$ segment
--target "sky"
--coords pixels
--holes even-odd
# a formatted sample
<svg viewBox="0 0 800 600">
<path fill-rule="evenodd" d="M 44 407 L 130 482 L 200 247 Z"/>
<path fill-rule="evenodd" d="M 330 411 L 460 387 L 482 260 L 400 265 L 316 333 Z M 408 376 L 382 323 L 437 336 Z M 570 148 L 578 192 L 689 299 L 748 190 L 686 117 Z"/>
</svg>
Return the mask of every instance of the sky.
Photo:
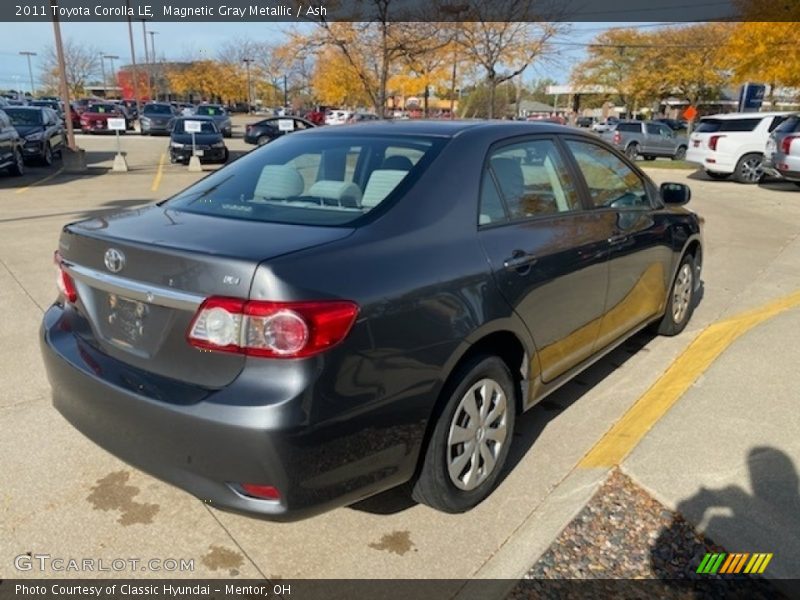
<svg viewBox="0 0 800 600">
<path fill-rule="evenodd" d="M 196 55 L 202 52 L 214 57 L 220 45 L 235 39 L 278 40 L 288 24 L 283 23 L 185 22 L 157 22 L 147 27 L 159 33 L 154 37 L 157 57 L 176 60 L 189 54 Z M 53 40 L 52 23 L 16 23 L 0 22 L 0 89 L 31 88 L 26 58 L 20 55 L 19 51 L 31 51 L 42 55 Z M 127 22 L 113 23 L 62 23 L 62 37 L 78 40 L 85 40 L 105 54 L 120 56 L 117 65 L 130 62 L 130 54 Z M 571 65 L 583 58 L 584 48 L 562 45 L 558 63 L 541 65 L 527 71 L 524 77 L 526 82 L 541 78 L 551 78 L 562 84 L 567 82 Z M 587 42 L 604 29 L 617 25 L 631 25 L 620 23 L 573 23 L 571 34 L 560 39 L 571 42 Z M 143 43 L 141 23 L 134 22 L 134 40 L 138 60 L 143 57 Z M 37 82 L 40 70 L 37 57 L 32 57 L 33 75 Z M 646 27 L 652 24 L 637 24 Z"/>
</svg>

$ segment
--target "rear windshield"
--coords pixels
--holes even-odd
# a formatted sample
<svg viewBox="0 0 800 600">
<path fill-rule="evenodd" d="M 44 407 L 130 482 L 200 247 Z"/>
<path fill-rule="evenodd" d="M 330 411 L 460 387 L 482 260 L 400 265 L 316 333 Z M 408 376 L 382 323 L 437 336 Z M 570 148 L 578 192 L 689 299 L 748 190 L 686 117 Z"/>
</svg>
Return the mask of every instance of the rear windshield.
<svg viewBox="0 0 800 600">
<path fill-rule="evenodd" d="M 775 130 L 776 132 L 781 133 L 796 133 L 800 132 L 800 115 L 793 115 L 786 118 Z"/>
<path fill-rule="evenodd" d="M 197 120 L 196 122 L 201 122 L 201 133 L 217 133 L 218 129 L 213 121 L 204 121 Z M 173 133 L 186 133 L 185 128 L 185 124 L 187 121 L 187 119 L 179 119 L 175 124 L 173 131 Z M 189 118 L 188 121 L 192 121 Z"/>
<path fill-rule="evenodd" d="M 88 107 L 87 112 L 95 113 L 106 114 L 110 113 L 115 114 L 119 112 L 119 107 L 114 105 L 106 104 L 95 104 Z"/>
<path fill-rule="evenodd" d="M 200 115 L 215 116 L 224 114 L 224 110 L 219 107 L 213 106 L 199 106 L 196 110 L 196 114 Z"/>
<path fill-rule="evenodd" d="M 763 119 L 759 118 L 723 119 L 704 118 L 700 121 L 694 132 L 701 133 L 730 132 L 742 132 L 753 131 Z"/>
<path fill-rule="evenodd" d="M 293 224 L 333 226 L 348 225 L 372 210 L 408 181 L 417 177 L 439 151 L 446 140 L 424 137 L 353 135 L 313 135 L 301 134 L 282 137 L 259 150 L 250 153 L 169 200 L 166 204 L 169 208 L 195 213 L 258 221 Z"/>
<path fill-rule="evenodd" d="M 18 109 L 11 107 L 7 107 L 3 109 L 10 119 L 13 126 L 41 125 L 43 123 L 42 110 Z"/>
<path fill-rule="evenodd" d="M 159 114 L 172 115 L 172 107 L 165 105 L 146 105 L 143 110 L 144 113 Z"/>
</svg>

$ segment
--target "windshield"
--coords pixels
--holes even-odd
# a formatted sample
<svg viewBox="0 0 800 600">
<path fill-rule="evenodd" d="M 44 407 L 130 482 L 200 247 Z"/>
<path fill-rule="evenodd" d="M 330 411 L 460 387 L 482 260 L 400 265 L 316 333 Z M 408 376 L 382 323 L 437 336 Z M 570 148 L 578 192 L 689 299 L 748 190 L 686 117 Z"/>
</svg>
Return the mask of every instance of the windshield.
<svg viewBox="0 0 800 600">
<path fill-rule="evenodd" d="M 195 121 L 201 123 L 201 129 L 200 133 L 217 133 L 218 129 L 213 121 L 200 121 Z M 175 124 L 173 131 L 173 133 L 177 133 L 179 134 L 186 133 L 185 128 L 186 119 L 179 119 Z M 187 120 L 191 122 L 191 119 Z"/>
<path fill-rule="evenodd" d="M 90 106 L 87 111 L 87 112 L 103 114 L 115 114 L 119 113 L 119 109 L 116 105 L 102 104 L 96 104 Z"/>
<path fill-rule="evenodd" d="M 146 105 L 143 110 L 143 114 L 167 115 L 171 115 L 172 111 L 171 107 L 166 105 Z"/>
<path fill-rule="evenodd" d="M 196 110 L 196 115 L 219 116 L 224 114 L 223 109 L 219 107 L 213 106 L 199 106 Z"/>
<path fill-rule="evenodd" d="M 317 135 L 299 134 L 282 137 L 259 150 L 248 154 L 231 165 L 204 179 L 168 201 L 168 208 L 203 214 L 277 223 L 336 226 L 349 224 L 378 206 L 406 181 L 417 177 L 439 151 L 446 140 L 434 138 L 397 136 L 391 137 L 360 135 Z"/>
<path fill-rule="evenodd" d="M 17 109 L 8 107 L 3 109 L 11 120 L 12 125 L 17 126 L 41 125 L 43 122 L 41 110 Z"/>
</svg>

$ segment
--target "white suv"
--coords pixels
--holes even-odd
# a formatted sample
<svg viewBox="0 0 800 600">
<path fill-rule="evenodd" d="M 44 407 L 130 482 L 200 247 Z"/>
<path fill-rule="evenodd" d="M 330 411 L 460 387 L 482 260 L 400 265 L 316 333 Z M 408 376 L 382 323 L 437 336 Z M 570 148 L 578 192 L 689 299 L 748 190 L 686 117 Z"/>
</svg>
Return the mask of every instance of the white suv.
<svg viewBox="0 0 800 600">
<path fill-rule="evenodd" d="M 754 112 L 721 114 L 702 118 L 690 138 L 685 160 L 700 165 L 712 179 L 724 179 L 733 174 L 735 180 L 741 183 L 758 183 L 764 174 L 763 163 L 765 146 L 770 134 L 790 113 L 786 112 Z"/>
</svg>

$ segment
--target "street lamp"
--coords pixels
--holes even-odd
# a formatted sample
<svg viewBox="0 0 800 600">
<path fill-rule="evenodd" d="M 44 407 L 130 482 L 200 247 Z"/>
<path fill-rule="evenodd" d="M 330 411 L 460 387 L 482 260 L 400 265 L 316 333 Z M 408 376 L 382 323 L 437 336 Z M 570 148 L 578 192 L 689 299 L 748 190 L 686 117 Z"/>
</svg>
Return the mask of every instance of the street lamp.
<svg viewBox="0 0 800 600">
<path fill-rule="evenodd" d="M 142 26 L 143 36 L 145 56 L 146 72 L 147 78 L 148 96 L 152 101 L 152 70 L 150 65 L 150 61 L 148 49 L 147 36 L 146 23 L 146 19 L 141 19 Z"/>
<path fill-rule="evenodd" d="M 252 111 L 252 107 L 253 103 L 252 98 L 252 90 L 251 79 L 250 64 L 255 60 L 251 58 L 243 58 L 242 61 L 246 64 L 247 78 L 247 92 L 248 110 L 248 114 Z"/>
<path fill-rule="evenodd" d="M 31 88 L 31 94 L 33 97 L 35 90 L 34 79 L 32 70 L 31 59 L 32 56 L 37 56 L 37 53 L 28 51 L 21 51 L 18 55 L 26 56 L 29 73 Z"/>
<path fill-rule="evenodd" d="M 151 39 L 150 54 L 154 68 L 157 61 L 155 48 L 154 41 L 154 37 L 159 33 L 156 31 L 151 31 L 153 30 L 147 32 Z M 155 96 L 159 95 L 158 94 L 158 87 L 155 74 L 153 76 L 153 88 L 155 92 Z M 152 72 L 155 73 L 154 69 Z"/>
<path fill-rule="evenodd" d="M 141 112 L 140 99 L 138 88 L 138 71 L 136 61 L 135 49 L 133 37 L 133 30 L 130 7 L 130 0 L 126 0 L 126 6 L 128 10 L 128 18 L 127 16 L 131 58 L 131 63 L 132 83 L 134 98 L 137 114 Z"/>
<path fill-rule="evenodd" d="M 54 29 L 54 34 L 60 82 L 60 93 L 66 116 L 65 121 L 67 132 L 67 145 L 73 151 L 77 150 L 71 118 L 69 118 L 70 112 L 70 102 L 69 91 L 66 72 L 66 64 L 64 54 L 59 20 L 56 12 L 54 12 L 52 20 Z M 57 5 L 56 0 L 50 0 L 51 11 Z"/>
<path fill-rule="evenodd" d="M 105 55 L 101 58 L 104 60 L 108 59 L 111 63 L 112 87 L 116 87 L 116 81 L 114 64 L 114 60 L 120 57 L 116 55 Z M 104 77 L 104 86 L 105 84 L 105 75 Z M 106 98 L 107 96 L 107 90 L 106 92 Z"/>
<path fill-rule="evenodd" d="M 101 55 L 101 61 L 100 65 L 101 67 L 102 83 L 104 95 L 103 94 L 104 100 L 108 100 L 107 84 L 107 80 L 105 70 L 105 62 L 103 57 Z"/>
</svg>

